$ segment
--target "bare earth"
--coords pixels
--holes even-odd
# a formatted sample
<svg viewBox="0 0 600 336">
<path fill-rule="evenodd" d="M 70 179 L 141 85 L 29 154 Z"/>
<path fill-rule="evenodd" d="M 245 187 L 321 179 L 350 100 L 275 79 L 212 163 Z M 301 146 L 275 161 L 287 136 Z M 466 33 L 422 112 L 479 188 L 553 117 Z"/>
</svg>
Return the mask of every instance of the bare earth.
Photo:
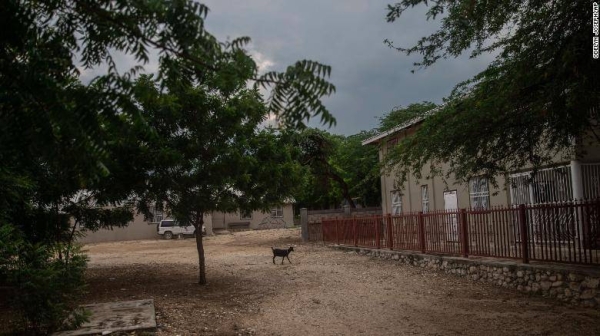
<svg viewBox="0 0 600 336">
<path fill-rule="evenodd" d="M 230 235 L 205 238 L 208 284 L 204 287 L 197 285 L 197 258 L 194 239 L 168 241 L 164 240 L 97 244 L 85 246 L 90 255 L 89 293 L 84 303 L 153 298 L 157 313 L 158 335 L 455 335 L 600 335 L 600 312 L 561 304 L 538 297 L 532 297 L 509 290 L 473 282 L 465 279 L 400 264 L 333 250 L 318 244 L 303 244 L 297 229 L 242 232 Z M 280 265 L 281 258 L 277 258 L 277 266 L 272 263 L 271 246 L 285 247 L 291 245 L 296 246 L 290 257 L 292 264 Z"/>
</svg>

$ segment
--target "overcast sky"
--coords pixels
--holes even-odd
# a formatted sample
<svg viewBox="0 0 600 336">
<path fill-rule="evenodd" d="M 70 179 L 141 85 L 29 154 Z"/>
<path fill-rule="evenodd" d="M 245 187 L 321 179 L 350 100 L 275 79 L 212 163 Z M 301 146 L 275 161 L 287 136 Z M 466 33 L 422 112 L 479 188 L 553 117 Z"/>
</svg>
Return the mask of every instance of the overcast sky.
<svg viewBox="0 0 600 336">
<path fill-rule="evenodd" d="M 491 60 L 491 56 L 473 60 L 466 57 L 440 61 L 432 67 L 411 73 L 414 68 L 412 64 L 420 59 L 417 55 L 409 57 L 387 47 L 383 42 L 386 38 L 401 46 L 411 46 L 421 37 L 434 31 L 440 23 L 425 20 L 425 7 L 413 9 L 395 23 L 387 23 L 385 19 L 387 0 L 203 0 L 210 10 L 206 23 L 206 29 L 220 40 L 231 39 L 242 36 L 248 36 L 252 39 L 251 50 L 262 70 L 281 70 L 298 60 L 308 59 L 331 65 L 333 69 L 331 80 L 338 90 L 333 96 L 326 98 L 325 104 L 337 120 L 337 125 L 327 130 L 333 133 L 348 135 L 375 128 L 379 118 L 396 106 L 403 106 L 424 100 L 441 103 L 443 98 L 449 95 L 455 85 L 481 71 Z M 145 67 L 147 72 L 155 71 L 156 65 L 154 61 Z M 311 120 L 310 126 L 319 126 L 319 120 Z M 83 72 L 83 79 L 92 74 Z"/>
<path fill-rule="evenodd" d="M 211 9 L 207 19 L 207 29 L 220 39 L 248 36 L 252 38 L 252 47 L 259 63 L 269 70 L 281 70 L 299 59 L 311 59 L 333 66 L 332 80 L 338 92 L 324 101 L 337 120 L 337 125 L 328 130 L 333 133 L 349 135 L 376 127 L 379 118 L 396 106 L 426 100 L 440 103 L 444 97 L 448 96 L 455 84 L 471 77 L 483 69 L 491 59 L 490 57 L 472 60 L 467 57 L 442 61 L 429 68 L 411 73 L 415 61 L 419 60 L 418 56 L 410 57 L 388 48 L 383 42 L 387 38 L 402 46 L 411 46 L 421 37 L 434 31 L 440 22 L 427 22 L 424 15 L 425 7 L 414 9 L 395 23 L 387 23 L 385 19 L 387 5 L 391 1 L 381 0 L 304 0 L 300 1 L 284 0 L 208 0 L 203 2 Z M 313 126 L 318 125 L 318 119 L 309 123 Z"/>
</svg>

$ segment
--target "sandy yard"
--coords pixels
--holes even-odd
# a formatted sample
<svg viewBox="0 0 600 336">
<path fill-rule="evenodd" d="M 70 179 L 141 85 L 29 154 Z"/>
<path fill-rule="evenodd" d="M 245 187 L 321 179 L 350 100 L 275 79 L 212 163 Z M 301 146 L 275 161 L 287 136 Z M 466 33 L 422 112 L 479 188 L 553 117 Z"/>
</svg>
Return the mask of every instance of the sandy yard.
<svg viewBox="0 0 600 336">
<path fill-rule="evenodd" d="M 90 257 L 89 294 L 85 299 L 86 303 L 153 298 L 157 309 L 158 335 L 455 335 L 600 335 L 600 312 L 561 304 L 548 300 L 436 272 L 330 249 L 319 244 L 303 244 L 297 229 L 252 231 L 205 238 L 208 285 L 204 287 L 197 285 L 197 258 L 194 239 L 144 241 L 95 244 L 86 246 Z M 290 256 L 292 263 L 273 264 L 270 246 L 295 246 L 295 251 Z"/>
</svg>

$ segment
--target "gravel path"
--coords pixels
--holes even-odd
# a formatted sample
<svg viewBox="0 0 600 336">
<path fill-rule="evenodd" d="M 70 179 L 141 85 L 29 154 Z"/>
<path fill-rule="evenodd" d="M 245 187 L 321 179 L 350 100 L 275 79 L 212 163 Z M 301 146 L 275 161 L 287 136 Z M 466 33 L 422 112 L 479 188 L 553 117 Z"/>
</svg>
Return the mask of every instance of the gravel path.
<svg viewBox="0 0 600 336">
<path fill-rule="evenodd" d="M 205 238 L 208 286 L 197 286 L 197 257 L 193 239 L 167 241 L 163 240 L 88 245 L 90 264 L 88 275 L 90 285 L 86 303 L 134 299 L 154 298 L 159 326 L 158 335 L 468 335 L 600 335 L 600 312 L 561 304 L 541 298 L 528 296 L 506 289 L 473 282 L 460 278 L 393 262 L 374 259 L 352 253 L 337 251 L 318 245 L 301 243 L 298 230 L 282 230 L 254 231 Z M 290 255 L 291 263 L 273 265 L 270 247 L 295 245 L 295 251 Z"/>
</svg>

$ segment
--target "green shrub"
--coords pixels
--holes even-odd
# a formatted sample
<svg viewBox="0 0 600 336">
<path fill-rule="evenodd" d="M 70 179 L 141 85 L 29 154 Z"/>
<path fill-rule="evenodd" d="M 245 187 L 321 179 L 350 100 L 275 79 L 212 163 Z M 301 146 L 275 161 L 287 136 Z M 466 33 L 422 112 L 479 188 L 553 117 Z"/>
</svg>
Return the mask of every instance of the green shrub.
<svg viewBox="0 0 600 336">
<path fill-rule="evenodd" d="M 77 327 L 87 319 L 87 313 L 77 308 L 77 304 L 85 287 L 84 278 L 84 273 L 87 262 L 87 258 L 77 246 L 58 244 L 53 246 L 31 243 L 25 240 L 20 232 L 9 225 L 1 225 L 0 230 L 0 285 L 7 287 L 9 291 L 9 298 L 11 307 L 17 315 L 14 327 L 14 332 L 38 335 L 49 334 L 57 330 Z"/>
</svg>

